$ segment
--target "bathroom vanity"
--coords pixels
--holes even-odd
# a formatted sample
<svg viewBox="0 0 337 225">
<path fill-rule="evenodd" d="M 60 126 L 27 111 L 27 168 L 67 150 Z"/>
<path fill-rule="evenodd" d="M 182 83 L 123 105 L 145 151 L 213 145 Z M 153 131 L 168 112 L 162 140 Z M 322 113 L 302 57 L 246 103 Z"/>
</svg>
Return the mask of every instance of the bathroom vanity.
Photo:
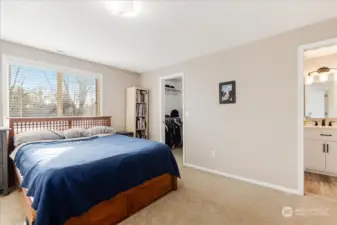
<svg viewBox="0 0 337 225">
<path fill-rule="evenodd" d="M 316 126 L 312 127 L 304 127 L 304 161 L 305 171 L 319 173 L 335 176 L 337 176 L 337 127 L 327 127 Z"/>
</svg>

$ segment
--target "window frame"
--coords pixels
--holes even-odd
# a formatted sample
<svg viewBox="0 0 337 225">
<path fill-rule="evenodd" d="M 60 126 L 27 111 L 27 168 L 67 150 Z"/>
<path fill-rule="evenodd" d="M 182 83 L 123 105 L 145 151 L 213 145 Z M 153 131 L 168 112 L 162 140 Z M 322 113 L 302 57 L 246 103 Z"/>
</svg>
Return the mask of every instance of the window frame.
<svg viewBox="0 0 337 225">
<path fill-rule="evenodd" d="M 90 77 L 94 77 L 98 79 L 100 85 L 99 96 L 100 94 L 99 103 L 99 111 L 100 109 L 99 115 L 94 116 L 102 116 L 104 107 L 103 100 L 103 78 L 102 74 L 97 73 L 88 71 L 81 70 L 76 68 L 71 68 L 63 66 L 48 63 L 40 61 L 28 60 L 29 59 L 20 58 L 8 55 L 2 55 L 2 75 L 0 80 L 2 85 L 0 90 L 2 90 L 2 99 L 0 99 L 2 102 L 2 109 L 1 109 L 3 117 L 3 123 L 6 124 L 8 123 L 9 115 L 9 84 L 8 80 L 9 78 L 9 66 L 12 64 L 23 64 L 28 66 L 37 67 L 42 69 L 55 70 L 59 73 L 66 74 L 66 73 L 75 75 L 79 76 Z M 55 116 L 60 118 L 65 117 L 79 117 L 77 116 L 65 116 Z"/>
</svg>

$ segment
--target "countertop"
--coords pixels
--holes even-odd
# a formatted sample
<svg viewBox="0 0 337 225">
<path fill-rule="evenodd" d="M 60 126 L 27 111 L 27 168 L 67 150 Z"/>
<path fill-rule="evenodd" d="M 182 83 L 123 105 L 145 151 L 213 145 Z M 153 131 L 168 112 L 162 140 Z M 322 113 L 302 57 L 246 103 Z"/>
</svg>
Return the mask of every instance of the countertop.
<svg viewBox="0 0 337 225">
<path fill-rule="evenodd" d="M 337 126 L 304 126 L 305 129 L 337 129 Z"/>
</svg>

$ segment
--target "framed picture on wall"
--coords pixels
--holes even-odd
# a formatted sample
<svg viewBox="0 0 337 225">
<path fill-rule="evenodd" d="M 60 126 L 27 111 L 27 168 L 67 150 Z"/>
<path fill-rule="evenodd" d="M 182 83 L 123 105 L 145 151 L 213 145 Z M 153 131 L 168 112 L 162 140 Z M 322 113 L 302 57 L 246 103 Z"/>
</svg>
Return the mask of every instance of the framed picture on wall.
<svg viewBox="0 0 337 225">
<path fill-rule="evenodd" d="M 232 104 L 236 103 L 236 81 L 227 81 L 229 82 L 225 82 L 219 83 L 219 103 L 222 104 Z"/>
</svg>

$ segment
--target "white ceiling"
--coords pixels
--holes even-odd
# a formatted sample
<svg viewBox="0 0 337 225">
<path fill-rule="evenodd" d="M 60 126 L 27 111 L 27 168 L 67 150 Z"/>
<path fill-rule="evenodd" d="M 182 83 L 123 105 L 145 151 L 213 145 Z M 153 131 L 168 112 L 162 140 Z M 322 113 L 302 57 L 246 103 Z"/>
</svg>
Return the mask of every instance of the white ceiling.
<svg viewBox="0 0 337 225">
<path fill-rule="evenodd" d="M 333 46 L 328 46 L 315 49 L 306 51 L 304 53 L 304 58 L 314 58 L 326 56 L 328 55 L 337 54 L 337 45 L 331 45 Z"/>
<path fill-rule="evenodd" d="M 139 17 L 129 18 L 112 16 L 104 7 L 101 1 L 84 1 L 80 0 L 54 1 L 23 1 L 3 0 L 1 17 L 2 21 L 1 38 L 26 45 L 55 52 L 62 50 L 64 54 L 133 71 L 142 72 L 148 71 L 249 42 L 337 16 L 337 1 L 290 0 L 286 1 L 271 0 L 273 1 L 261 0 L 246 1 L 242 0 L 201 0 L 173 0 L 169 1 L 153 0 L 143 2 L 143 12 Z"/>
</svg>

